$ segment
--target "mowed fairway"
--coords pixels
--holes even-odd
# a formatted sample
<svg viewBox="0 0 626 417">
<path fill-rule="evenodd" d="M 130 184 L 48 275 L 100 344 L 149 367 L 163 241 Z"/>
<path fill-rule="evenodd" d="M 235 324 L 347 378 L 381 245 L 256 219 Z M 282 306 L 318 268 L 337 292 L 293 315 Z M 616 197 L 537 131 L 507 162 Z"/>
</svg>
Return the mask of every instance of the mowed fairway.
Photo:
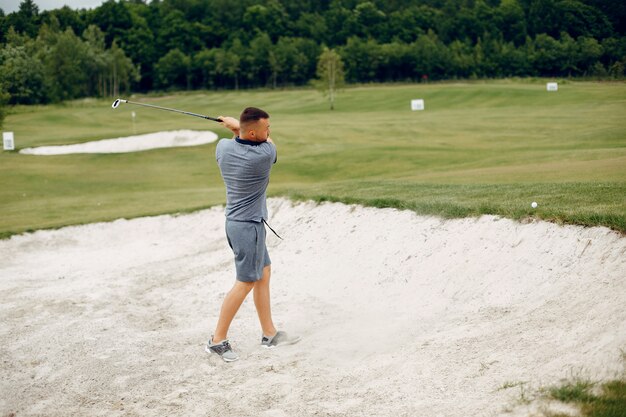
<svg viewBox="0 0 626 417">
<path fill-rule="evenodd" d="M 517 219 L 531 216 L 561 222 L 606 226 L 626 232 L 626 83 L 564 82 L 556 93 L 546 93 L 544 80 L 533 82 L 511 81 L 417 85 L 385 85 L 348 88 L 339 94 L 335 112 L 318 92 L 308 89 L 280 91 L 199 92 L 160 96 L 139 96 L 132 99 L 209 115 L 236 115 L 248 105 L 264 108 L 271 114 L 272 136 L 278 145 L 278 163 L 273 170 L 269 193 L 301 199 L 329 200 L 412 209 L 418 213 L 457 217 L 490 213 Z M 225 202 L 225 192 L 214 157 L 215 144 L 191 148 L 172 148 L 125 154 L 44 156 L 21 155 L 16 152 L 0 153 L 0 236 L 43 228 L 164 213 L 189 211 Z M 66 144 L 166 130 L 207 129 L 228 137 L 228 132 L 215 123 L 178 114 L 124 105 L 111 110 L 112 99 L 75 101 L 64 105 L 15 107 L 5 121 L 4 131 L 14 131 L 17 147 Z M 410 112 L 410 99 L 424 98 L 426 111 Z M 136 124 L 132 125 L 131 112 L 136 111 Z M 538 201 L 538 209 L 530 208 L 531 201 Z"/>
</svg>

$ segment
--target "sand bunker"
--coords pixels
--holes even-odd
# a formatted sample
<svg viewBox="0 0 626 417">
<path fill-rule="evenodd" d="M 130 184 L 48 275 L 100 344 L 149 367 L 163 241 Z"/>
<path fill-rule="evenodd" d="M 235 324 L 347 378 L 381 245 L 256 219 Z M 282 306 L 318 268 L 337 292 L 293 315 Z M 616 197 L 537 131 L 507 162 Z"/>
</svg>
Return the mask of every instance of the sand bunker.
<svg viewBox="0 0 626 417">
<path fill-rule="evenodd" d="M 448 221 L 390 209 L 382 210 L 335 204 L 294 203 L 276 198 L 270 201 L 271 224 L 285 240 L 267 235 L 273 264 L 272 291 L 274 317 L 279 327 L 302 335 L 300 344 L 271 350 L 260 348 L 260 332 L 252 299 L 245 301 L 229 336 L 242 358 L 228 365 L 202 350 L 215 324 L 223 296 L 234 280 L 232 255 L 225 239 L 222 207 L 186 215 L 133 219 L 38 232 L 0 241 L 0 351 L 2 356 L 0 414 L 61 416 L 78 415 L 371 416 L 476 416 L 525 415 L 541 407 L 556 407 L 542 401 L 520 406 L 520 396 L 532 399 L 538 388 L 572 377 L 612 378 L 624 371 L 620 348 L 626 347 L 626 238 L 605 228 L 564 227 L 544 222 L 524 224 L 491 216 Z"/>
<path fill-rule="evenodd" d="M 53 155 L 83 153 L 124 153 L 142 151 L 160 148 L 194 146 L 215 142 L 218 137 L 214 132 L 207 131 L 177 130 L 125 137 L 88 142 L 79 144 L 56 146 L 45 146 L 33 148 L 26 148 L 19 151 L 23 154 L 40 155 Z"/>
</svg>

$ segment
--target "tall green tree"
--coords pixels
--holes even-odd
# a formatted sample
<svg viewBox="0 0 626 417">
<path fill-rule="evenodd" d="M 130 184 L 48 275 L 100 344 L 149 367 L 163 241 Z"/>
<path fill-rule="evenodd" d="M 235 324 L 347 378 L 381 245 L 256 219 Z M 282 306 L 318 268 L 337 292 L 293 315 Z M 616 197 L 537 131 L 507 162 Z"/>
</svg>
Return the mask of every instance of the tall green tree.
<svg viewBox="0 0 626 417">
<path fill-rule="evenodd" d="M 244 13 L 242 22 L 245 28 L 253 33 L 258 32 L 267 33 L 272 41 L 276 42 L 279 36 L 287 36 L 291 34 L 291 26 L 289 22 L 289 17 L 280 1 L 274 0 L 270 0 L 260 4 L 256 4 L 248 7 Z"/>
<path fill-rule="evenodd" d="M 40 15 L 40 19 L 41 23 L 50 24 L 53 15 L 58 22 L 61 30 L 65 30 L 66 28 L 71 27 L 75 33 L 82 33 L 86 28 L 86 13 L 71 9 L 69 6 L 63 6 L 62 8 L 43 11 Z"/>
<path fill-rule="evenodd" d="M 320 49 L 315 41 L 308 39 L 288 37 L 282 37 L 276 44 L 273 49 L 274 58 L 277 60 L 277 73 L 276 73 L 278 84 L 296 84 L 296 85 L 308 83 L 316 74 L 317 59 L 320 53 Z"/>
<path fill-rule="evenodd" d="M 513 42 L 518 46 L 523 44 L 527 35 L 526 19 L 525 18 L 524 10 L 518 0 L 502 0 L 496 11 L 498 17 L 497 22 L 500 26 L 500 30 L 504 40 Z"/>
<path fill-rule="evenodd" d="M 0 81 L 0 129 L 1 131 L 3 127 L 3 123 L 6 116 L 7 108 L 7 102 L 8 104 L 10 98 L 10 94 L 6 91 L 4 84 Z"/>
<path fill-rule="evenodd" d="M 157 86 L 163 88 L 189 88 L 191 81 L 191 59 L 180 50 L 178 49 L 171 50 L 157 62 L 155 67 Z"/>
<path fill-rule="evenodd" d="M 198 26 L 186 20 L 184 14 L 178 10 L 173 10 L 164 17 L 162 25 L 158 30 L 157 43 L 162 50 L 169 51 L 177 49 L 187 55 L 199 50 L 203 47 L 204 43 L 201 37 L 201 31 L 198 30 Z"/>
<path fill-rule="evenodd" d="M 366 40 L 356 37 L 351 37 L 344 46 L 338 50 L 345 64 L 345 75 L 348 81 L 353 82 L 364 82 L 375 81 L 381 65 L 384 65 L 382 51 L 379 43 L 372 39 Z"/>
<path fill-rule="evenodd" d="M 239 87 L 239 75 L 241 71 L 241 60 L 240 56 L 236 54 L 229 50 L 224 50 L 222 54 L 218 56 L 217 65 L 226 83 L 224 86 L 228 88 L 232 86 L 237 90 Z"/>
<path fill-rule="evenodd" d="M 328 43 L 328 30 L 327 23 L 323 16 L 317 13 L 310 13 L 306 12 L 300 14 L 294 24 L 294 29 L 295 35 L 317 41 L 319 43 Z"/>
<path fill-rule="evenodd" d="M 144 11 L 141 7 L 130 9 L 132 25 L 130 29 L 126 31 L 120 36 L 116 38 L 118 45 L 132 61 L 135 66 L 141 71 L 141 76 L 133 86 L 141 90 L 152 88 L 154 75 L 153 72 L 155 62 L 158 58 L 158 53 L 154 33 L 150 28 L 146 17 L 140 14 L 140 11 Z M 144 4 L 143 8 L 148 8 Z"/>
<path fill-rule="evenodd" d="M 234 80 L 235 89 L 238 90 L 239 89 L 240 81 L 242 74 L 244 70 L 243 68 L 248 66 L 249 61 L 246 47 L 243 44 L 239 38 L 235 38 L 232 42 L 227 48 L 228 53 L 231 58 L 233 65 L 231 69 Z"/>
<path fill-rule="evenodd" d="M 57 32 L 58 27 L 43 27 L 41 35 L 38 39 L 39 45 L 38 57 L 44 66 L 46 89 L 52 101 L 62 101 L 88 95 L 90 78 L 88 72 L 84 70 L 90 67 L 89 57 L 90 57 L 88 45 L 75 35 L 72 29 L 68 28 L 62 32 Z"/>
<path fill-rule="evenodd" d="M 407 44 L 416 40 L 418 36 L 424 33 L 428 30 L 436 27 L 436 19 L 437 11 L 431 7 L 425 6 L 418 7 L 414 6 L 401 10 L 393 11 L 389 16 L 389 30 L 393 35 L 394 38 L 403 43 Z"/>
<path fill-rule="evenodd" d="M 4 85 L 7 93 L 10 93 L 11 102 L 17 104 L 34 104 L 46 102 L 44 83 L 44 68 L 40 61 L 33 56 L 31 45 L 24 45 L 20 46 L 6 45 L 0 52 L 0 84 Z"/>
<path fill-rule="evenodd" d="M 11 27 L 7 34 L 7 43 L 4 48 L 0 48 L 0 81 L 4 86 L 6 92 L 10 94 L 10 104 L 34 104 L 46 102 L 46 97 L 44 85 L 44 69 L 42 64 L 36 57 L 37 50 L 35 42 L 26 35 L 20 35 Z"/>
<path fill-rule="evenodd" d="M 139 77 L 139 70 L 133 63 L 131 59 L 127 57 L 123 49 L 117 46 L 116 40 L 114 41 L 111 47 L 107 52 L 110 57 L 109 62 L 109 74 L 111 81 L 111 96 L 117 97 L 121 91 L 128 92 L 130 89 L 131 82 L 137 81 Z"/>
<path fill-rule="evenodd" d="M 626 3 L 621 1 L 609 0 L 586 0 L 585 3 L 593 7 L 604 14 L 610 22 L 616 34 L 626 35 Z"/>
<path fill-rule="evenodd" d="M 9 26 L 4 12 L 1 7 L 0 10 L 0 45 L 5 43 L 6 41 L 6 34 L 9 28 Z"/>
<path fill-rule="evenodd" d="M 92 24 L 87 27 L 81 36 L 88 45 L 88 52 L 89 56 L 87 69 L 90 81 L 89 90 L 91 95 L 107 96 L 111 89 L 109 85 L 110 79 L 108 75 L 108 71 L 110 63 L 110 59 L 106 51 L 105 44 L 105 36 L 98 26 Z"/>
<path fill-rule="evenodd" d="M 328 42 L 331 47 L 342 45 L 352 36 L 355 36 L 355 28 L 356 26 L 355 15 L 351 10 L 346 8 L 339 2 L 333 2 L 332 5 L 324 15 L 328 29 Z"/>
<path fill-rule="evenodd" d="M 378 71 L 378 78 L 387 81 L 407 81 L 415 79 L 415 60 L 411 53 L 411 49 L 410 45 L 402 42 L 395 41 L 381 45 L 381 53 L 384 58 L 383 60 L 384 64 Z"/>
<path fill-rule="evenodd" d="M 466 78 L 470 77 L 475 67 L 474 51 L 472 45 L 468 42 L 463 42 L 455 39 L 448 47 L 449 55 L 449 66 L 447 72 L 447 76 L 451 78 Z"/>
<path fill-rule="evenodd" d="M 582 36 L 577 38 L 576 43 L 577 48 L 578 66 L 580 72 L 585 75 L 591 74 L 593 68 L 596 63 L 600 64 L 599 59 L 602 55 L 604 51 L 600 43 L 594 37 L 588 37 Z"/>
<path fill-rule="evenodd" d="M 389 40 L 388 23 L 387 16 L 383 11 L 379 10 L 375 3 L 370 1 L 366 1 L 358 4 L 354 9 L 354 27 L 357 35 L 378 40 L 379 41 L 384 42 Z"/>
<path fill-rule="evenodd" d="M 559 15 L 559 31 L 566 32 L 571 36 L 575 38 L 582 36 L 593 37 L 601 39 L 612 35 L 613 30 L 612 25 L 608 18 L 599 10 L 588 5 L 583 2 L 575 0 L 561 0 L 556 5 Z"/>
<path fill-rule="evenodd" d="M 227 49 L 221 48 L 215 48 L 211 49 L 204 49 L 193 56 L 191 63 L 194 84 L 202 88 L 226 88 L 237 87 L 237 79 L 240 68 L 240 62 L 239 57 Z"/>
<path fill-rule="evenodd" d="M 341 56 L 335 51 L 326 47 L 325 47 L 320 55 L 317 66 L 317 73 L 318 79 L 315 85 L 323 94 L 329 98 L 330 110 L 334 110 L 334 105 L 337 91 L 345 84 L 343 62 Z"/>
<path fill-rule="evenodd" d="M 271 39 L 268 34 L 264 32 L 260 32 L 250 43 L 248 54 L 250 57 L 250 61 L 247 74 L 247 77 L 250 83 L 255 86 L 265 86 L 271 84 L 273 75 L 276 70 L 276 63 L 273 54 L 273 45 Z"/>
<path fill-rule="evenodd" d="M 425 76 L 430 79 L 442 78 L 446 72 L 450 62 L 448 49 L 433 31 L 429 30 L 427 34 L 421 35 L 418 38 L 411 46 L 412 51 L 415 61 L 415 70 L 417 75 L 421 77 Z"/>
<path fill-rule="evenodd" d="M 193 55 L 191 59 L 192 84 L 194 87 L 205 88 L 217 88 L 216 81 L 216 49 L 207 49 L 205 48 Z"/>
<path fill-rule="evenodd" d="M 132 28 L 133 23 L 131 14 L 126 2 L 124 1 L 107 0 L 107 1 L 92 11 L 89 16 L 88 23 L 97 25 L 105 34 L 106 47 L 111 45 L 115 39 L 123 37 L 126 31 Z"/>
<path fill-rule="evenodd" d="M 612 63 L 621 61 L 626 59 L 626 37 L 616 38 L 617 37 L 612 37 L 603 40 L 601 44 L 604 52 L 603 57 L 603 63 L 610 66 Z"/>
<path fill-rule="evenodd" d="M 33 0 L 23 0 L 20 4 L 17 12 L 9 14 L 7 17 L 7 26 L 12 26 L 19 33 L 27 35 L 32 38 L 36 38 L 40 23 L 39 9 Z"/>
<path fill-rule="evenodd" d="M 549 35 L 545 34 L 541 34 L 535 38 L 529 51 L 530 53 L 529 58 L 533 66 L 539 75 L 550 76 L 558 75 L 562 69 L 567 56 L 563 44 Z"/>
</svg>

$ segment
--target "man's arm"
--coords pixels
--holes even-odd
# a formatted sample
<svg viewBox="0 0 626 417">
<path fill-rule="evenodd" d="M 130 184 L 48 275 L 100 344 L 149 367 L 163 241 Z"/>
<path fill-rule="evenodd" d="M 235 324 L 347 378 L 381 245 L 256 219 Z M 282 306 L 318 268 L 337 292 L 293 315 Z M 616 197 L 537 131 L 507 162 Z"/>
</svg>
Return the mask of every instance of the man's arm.
<svg viewBox="0 0 626 417">
<path fill-rule="evenodd" d="M 220 124 L 233 132 L 235 136 L 236 137 L 240 135 L 240 125 L 238 120 L 232 117 L 224 116 L 217 117 L 223 121 Z"/>
<path fill-rule="evenodd" d="M 274 160 L 273 163 L 275 164 L 277 161 L 277 149 L 275 144 L 273 140 L 269 137 L 268 136 L 267 140 L 274 148 L 275 155 L 276 155 Z"/>
</svg>

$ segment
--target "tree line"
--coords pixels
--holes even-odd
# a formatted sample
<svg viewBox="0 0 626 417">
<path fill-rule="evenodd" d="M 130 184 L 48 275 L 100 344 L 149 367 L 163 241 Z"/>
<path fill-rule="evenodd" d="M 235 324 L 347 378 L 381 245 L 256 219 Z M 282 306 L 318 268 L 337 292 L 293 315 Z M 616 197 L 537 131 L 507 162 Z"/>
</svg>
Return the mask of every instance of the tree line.
<svg viewBox="0 0 626 417">
<path fill-rule="evenodd" d="M 10 103 L 46 103 L 87 96 L 112 96 L 121 91 L 147 91 L 155 89 L 228 89 L 304 85 L 317 77 L 324 50 L 337 52 L 347 82 L 425 81 L 429 80 L 521 76 L 593 76 L 603 78 L 623 78 L 626 64 L 626 3 L 610 0 L 230 0 L 108 0 L 97 8 L 76 10 L 67 7 L 41 12 L 33 0 L 23 0 L 16 12 L 5 14 L 0 8 L 0 95 L 8 93 Z"/>
</svg>

